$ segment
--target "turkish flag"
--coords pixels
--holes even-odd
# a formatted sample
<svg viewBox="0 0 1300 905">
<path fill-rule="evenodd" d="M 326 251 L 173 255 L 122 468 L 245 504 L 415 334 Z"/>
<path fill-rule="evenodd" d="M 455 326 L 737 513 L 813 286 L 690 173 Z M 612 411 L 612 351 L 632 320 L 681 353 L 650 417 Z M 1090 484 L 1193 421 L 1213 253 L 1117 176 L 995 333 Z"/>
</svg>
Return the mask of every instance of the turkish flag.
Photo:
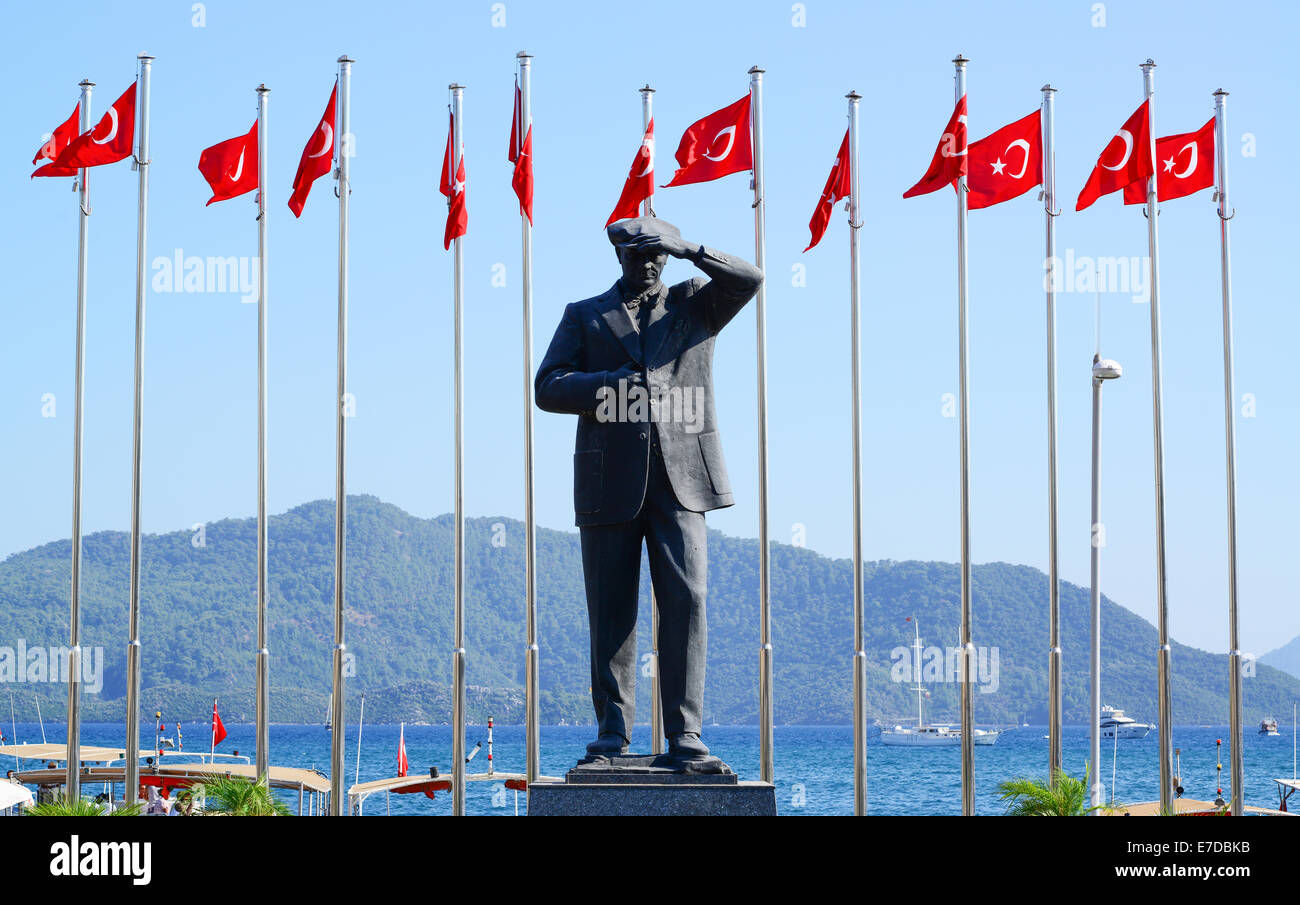
<svg viewBox="0 0 1300 905">
<path fill-rule="evenodd" d="M 337 80 L 319 124 L 304 148 L 293 183 L 293 190 L 287 204 L 296 217 L 300 217 L 313 183 L 318 178 L 330 172 L 332 165 L 332 155 L 336 138 L 335 130 L 337 85 Z"/>
<path fill-rule="evenodd" d="M 683 136 L 675 155 L 679 167 L 664 188 L 708 181 L 753 168 L 750 123 L 750 96 L 747 95 L 738 101 L 701 119 L 690 126 Z"/>
<path fill-rule="evenodd" d="M 448 199 L 448 214 L 444 236 L 444 249 L 448 249 L 453 239 L 463 236 L 467 233 L 468 220 L 466 202 L 466 168 L 462 149 L 454 183 L 450 178 L 451 164 L 453 153 L 454 118 L 449 115 L 449 131 L 440 180 L 440 190 Z"/>
<path fill-rule="evenodd" d="M 198 168 L 212 189 L 213 195 L 207 205 L 239 196 L 258 189 L 258 131 L 256 120 L 247 134 L 221 142 L 201 152 Z"/>
<path fill-rule="evenodd" d="M 79 116 L 79 103 L 69 118 L 55 129 L 48 140 L 44 143 L 33 158 L 32 163 L 36 164 L 43 160 L 54 161 L 78 134 Z M 32 176 L 76 176 L 76 167 L 58 168 L 57 172 L 44 172 L 51 168 L 48 164 L 33 172 Z"/>
<path fill-rule="evenodd" d="M 904 193 L 903 197 L 908 198 L 934 192 L 942 188 L 968 172 L 967 125 L 967 100 L 965 94 L 957 103 L 936 149 L 929 167 L 920 181 Z"/>
<path fill-rule="evenodd" d="M 820 242 L 829 223 L 835 202 L 848 196 L 851 190 L 851 163 L 849 157 L 849 135 L 847 130 L 822 193 L 810 222 L 811 242 L 803 251 L 808 251 Z"/>
<path fill-rule="evenodd" d="M 1017 197 L 1042 183 L 1043 173 L 1041 134 L 1041 113 L 1037 109 L 1033 113 L 996 131 L 990 135 L 969 145 L 967 182 L 969 210 L 983 208 Z"/>
<path fill-rule="evenodd" d="M 398 777 L 404 777 L 408 775 L 409 765 L 404 738 L 404 723 L 399 731 L 399 746 L 397 760 Z"/>
<path fill-rule="evenodd" d="M 654 134 L 654 123 L 652 117 L 644 134 L 642 142 L 629 169 L 629 173 L 615 208 L 606 222 L 606 227 L 617 220 L 639 216 L 642 203 L 653 196 L 654 190 L 655 143 Z"/>
<path fill-rule="evenodd" d="M 114 163 L 132 155 L 135 122 L 136 86 L 134 82 L 112 105 L 94 128 L 73 139 L 54 161 L 52 165 L 63 168 L 76 168 L 97 166 Z"/>
<path fill-rule="evenodd" d="M 1199 131 L 1156 138 L 1156 161 L 1157 197 L 1161 201 L 1185 196 L 1214 185 L 1215 161 L 1215 122 L 1212 117 Z M 1123 191 L 1124 204 L 1141 204 L 1147 201 L 1147 181 L 1139 181 L 1126 186 Z"/>
<path fill-rule="evenodd" d="M 219 715 L 215 701 L 214 702 L 211 725 L 212 725 L 212 747 L 214 747 L 222 742 L 227 736 L 226 730 Z"/>
<path fill-rule="evenodd" d="M 1151 153 L 1149 102 L 1145 101 L 1130 117 L 1103 150 L 1077 200 L 1076 211 L 1085 209 L 1103 195 L 1117 191 L 1139 180 L 1149 179 L 1154 170 Z"/>
<path fill-rule="evenodd" d="M 531 226 L 533 220 L 532 213 L 534 184 L 533 177 L 533 170 L 532 133 L 530 125 L 516 159 L 514 171 L 512 178 L 512 185 L 520 203 L 521 213 L 526 215 Z"/>
</svg>

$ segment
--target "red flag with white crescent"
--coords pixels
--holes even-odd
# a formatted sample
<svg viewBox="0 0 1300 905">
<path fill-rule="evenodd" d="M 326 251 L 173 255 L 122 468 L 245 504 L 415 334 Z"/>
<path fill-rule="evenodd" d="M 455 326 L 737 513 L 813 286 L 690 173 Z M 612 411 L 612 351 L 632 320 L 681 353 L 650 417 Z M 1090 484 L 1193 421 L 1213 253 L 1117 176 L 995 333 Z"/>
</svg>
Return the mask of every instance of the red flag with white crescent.
<svg viewBox="0 0 1300 905">
<path fill-rule="evenodd" d="M 1185 196 L 1214 185 L 1215 171 L 1215 122 L 1212 117 L 1199 131 L 1162 137 L 1156 140 L 1156 162 L 1157 198 L 1162 201 Z M 1147 201 L 1147 182 L 1143 180 L 1126 186 L 1123 191 L 1124 204 L 1141 204 Z"/>
<path fill-rule="evenodd" d="M 631 165 L 623 188 L 615 208 L 607 220 L 606 227 L 617 220 L 636 217 L 640 215 L 642 202 L 654 195 L 655 138 L 654 133 L 654 121 L 651 117 L 644 134 L 642 142 Z"/>
<path fill-rule="evenodd" d="M 750 121 L 750 98 L 748 94 L 740 100 L 707 116 L 691 125 L 684 134 L 675 155 L 679 167 L 665 188 L 714 180 L 733 173 L 753 169 Z"/>
<path fill-rule="evenodd" d="M 330 172 L 333 161 L 333 154 L 336 138 L 335 134 L 337 85 L 337 80 L 322 118 L 303 150 L 293 183 L 293 189 L 287 204 L 296 217 L 300 217 L 314 181 Z"/>
<path fill-rule="evenodd" d="M 851 163 L 849 157 L 849 133 L 846 132 L 822 194 L 810 222 L 811 242 L 803 251 L 809 251 L 820 242 L 827 228 L 836 202 L 848 196 L 851 190 Z"/>
<path fill-rule="evenodd" d="M 466 167 L 462 148 L 454 182 L 450 176 L 453 155 L 454 113 L 449 118 L 449 129 L 440 182 L 440 190 L 448 199 L 448 213 L 444 236 L 444 249 L 448 249 L 453 239 L 463 236 L 467 233 L 468 220 L 466 202 Z"/>
<path fill-rule="evenodd" d="M 1085 209 L 1102 196 L 1120 190 L 1136 181 L 1148 179 L 1154 171 L 1151 149 L 1149 102 L 1144 101 L 1103 149 L 1076 203 L 1076 211 Z"/>
<path fill-rule="evenodd" d="M 44 160 L 52 162 L 77 137 L 79 121 L 79 103 L 69 118 L 56 128 L 34 156 L 32 163 L 37 164 Z M 53 163 L 43 166 L 32 174 L 32 176 L 76 176 L 76 167 L 58 168 L 58 172 L 52 171 L 46 172 Z"/>
<path fill-rule="evenodd" d="M 967 183 L 969 209 L 985 208 L 1018 196 L 1041 184 L 1043 177 L 1041 133 L 1041 112 L 1037 109 L 1033 113 L 996 131 L 990 135 L 969 145 Z"/>
<path fill-rule="evenodd" d="M 72 140 L 51 165 L 63 168 L 90 167 L 115 163 L 132 155 L 134 138 L 136 94 L 136 85 L 134 82 L 109 108 L 96 126 Z"/>
<path fill-rule="evenodd" d="M 908 198 L 934 192 L 950 184 L 968 172 L 967 100 L 964 94 L 957 103 L 937 146 L 928 169 L 919 182 L 905 192 L 903 197 Z"/>
<path fill-rule="evenodd" d="M 248 133 L 219 143 L 201 152 L 198 168 L 212 189 L 213 195 L 206 205 L 243 195 L 258 188 L 258 130 L 256 120 Z"/>
</svg>

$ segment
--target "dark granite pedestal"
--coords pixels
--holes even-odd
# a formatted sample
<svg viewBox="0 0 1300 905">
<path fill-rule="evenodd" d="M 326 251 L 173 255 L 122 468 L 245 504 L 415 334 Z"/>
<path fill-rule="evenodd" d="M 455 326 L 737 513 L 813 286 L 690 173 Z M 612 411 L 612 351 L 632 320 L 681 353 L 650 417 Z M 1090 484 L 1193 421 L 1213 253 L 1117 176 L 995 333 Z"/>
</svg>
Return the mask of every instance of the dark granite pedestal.
<svg viewBox="0 0 1300 905">
<path fill-rule="evenodd" d="M 735 773 L 717 757 L 677 758 L 670 755 L 623 755 L 587 757 L 567 773 L 564 782 L 537 782 L 528 786 L 528 816 L 776 816 L 774 785 L 761 782 L 741 782 Z"/>
</svg>

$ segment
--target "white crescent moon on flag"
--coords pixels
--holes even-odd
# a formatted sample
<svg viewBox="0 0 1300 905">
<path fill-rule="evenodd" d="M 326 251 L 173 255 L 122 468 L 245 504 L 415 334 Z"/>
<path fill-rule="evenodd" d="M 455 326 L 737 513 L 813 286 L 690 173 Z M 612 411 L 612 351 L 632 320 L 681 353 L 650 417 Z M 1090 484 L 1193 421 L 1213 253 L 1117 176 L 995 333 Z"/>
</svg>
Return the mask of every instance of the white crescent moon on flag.
<svg viewBox="0 0 1300 905">
<path fill-rule="evenodd" d="M 234 183 L 238 182 L 241 176 L 244 163 L 244 159 L 245 149 L 241 149 L 241 152 L 237 162 L 237 166 L 233 175 L 228 174 L 228 178 Z"/>
<path fill-rule="evenodd" d="M 1017 139 L 1010 143 L 1004 152 L 1005 153 L 1014 147 L 1020 147 L 1024 152 L 1024 156 L 1022 161 L 1022 165 L 1018 173 L 1008 174 L 1011 179 L 1019 179 L 1023 177 L 1027 169 L 1028 160 L 1031 149 L 1029 143 L 1023 139 Z"/>
<path fill-rule="evenodd" d="M 706 151 L 702 156 L 707 159 L 717 161 L 723 160 L 728 156 L 732 149 L 734 143 L 735 133 L 735 125 L 725 128 L 717 133 L 709 147 L 710 151 L 717 140 L 722 135 L 727 135 L 727 144 L 721 155 L 715 157 Z"/>
<path fill-rule="evenodd" d="M 941 156 L 948 157 L 965 156 L 968 152 L 968 148 L 964 147 L 959 151 L 952 151 L 951 146 L 956 140 L 957 136 L 951 132 L 945 132 L 941 140 L 941 148 L 940 152 Z M 958 117 L 958 124 L 963 125 L 967 124 L 967 115 L 962 115 Z"/>
<path fill-rule="evenodd" d="M 1133 150 L 1133 137 L 1129 131 L 1122 129 L 1114 136 L 1124 141 L 1125 145 L 1125 151 L 1118 164 L 1112 166 L 1102 163 L 1101 166 L 1106 169 L 1114 171 L 1122 168 L 1126 165 Z"/>
<path fill-rule="evenodd" d="M 311 158 L 318 158 L 326 154 L 332 149 L 333 137 L 333 129 L 328 122 L 322 122 L 319 129 L 323 134 L 323 141 L 320 152 L 308 155 Z"/>
<path fill-rule="evenodd" d="M 643 140 L 642 147 L 647 157 L 647 163 L 645 169 L 640 173 L 636 174 L 633 178 L 639 178 L 647 175 L 653 172 L 654 166 L 654 141 L 652 138 Z"/>
<path fill-rule="evenodd" d="M 1176 178 L 1182 179 L 1188 176 L 1197 169 L 1198 161 L 1198 149 L 1195 141 L 1191 141 L 1178 152 L 1179 155 L 1188 148 L 1192 149 L 1188 165 L 1184 171 L 1180 173 L 1175 171 L 1172 175 Z"/>
<path fill-rule="evenodd" d="M 110 107 L 107 112 L 111 120 L 111 127 L 107 136 L 102 139 L 96 139 L 92 137 L 92 142 L 96 144 L 105 144 L 113 140 L 118 131 L 118 115 L 115 107 Z"/>
</svg>

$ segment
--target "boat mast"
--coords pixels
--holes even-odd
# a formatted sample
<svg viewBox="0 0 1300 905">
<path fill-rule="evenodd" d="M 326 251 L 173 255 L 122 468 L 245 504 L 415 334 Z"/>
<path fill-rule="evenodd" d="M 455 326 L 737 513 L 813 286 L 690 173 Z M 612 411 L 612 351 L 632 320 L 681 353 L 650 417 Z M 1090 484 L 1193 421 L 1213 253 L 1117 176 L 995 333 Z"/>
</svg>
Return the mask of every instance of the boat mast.
<svg viewBox="0 0 1300 905">
<path fill-rule="evenodd" d="M 913 665 L 914 677 L 916 684 L 913 690 L 918 694 L 918 731 L 924 727 L 923 717 L 923 698 L 924 688 L 922 681 L 921 663 L 922 659 L 922 648 L 919 633 L 919 621 L 913 616 L 915 635 Z"/>
</svg>

